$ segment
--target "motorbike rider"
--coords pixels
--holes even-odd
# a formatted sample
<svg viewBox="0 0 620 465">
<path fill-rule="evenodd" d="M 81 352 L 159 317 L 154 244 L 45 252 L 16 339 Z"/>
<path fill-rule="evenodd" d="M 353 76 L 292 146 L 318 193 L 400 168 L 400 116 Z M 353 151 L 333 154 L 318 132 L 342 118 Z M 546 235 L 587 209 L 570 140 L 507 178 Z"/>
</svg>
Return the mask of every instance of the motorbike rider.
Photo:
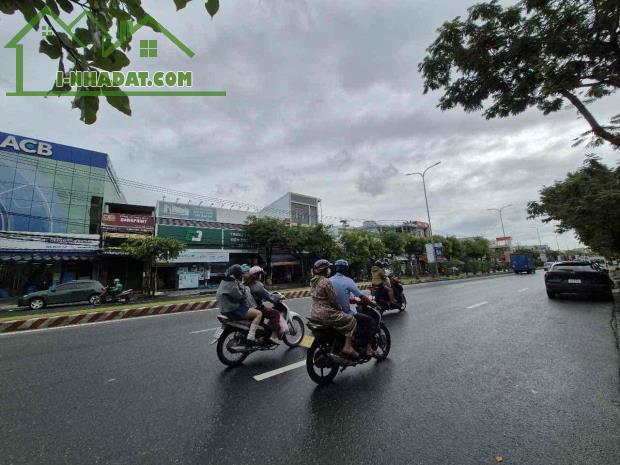
<svg viewBox="0 0 620 465">
<path fill-rule="evenodd" d="M 394 296 L 394 292 L 387 274 L 384 268 L 386 268 L 386 263 L 380 260 L 377 260 L 371 269 L 372 279 L 372 285 L 377 286 L 384 289 L 388 296 L 391 305 L 397 305 L 397 302 Z"/>
<path fill-rule="evenodd" d="M 335 289 L 329 279 L 330 269 L 331 263 L 325 259 L 320 259 L 315 262 L 313 268 L 313 276 L 310 282 L 310 291 L 312 299 L 311 318 L 317 320 L 341 333 L 345 336 L 345 344 L 341 351 L 343 355 L 355 358 L 359 357 L 352 344 L 353 339 L 357 325 L 357 320 L 351 315 L 343 311 L 338 301 Z"/>
<path fill-rule="evenodd" d="M 247 320 L 251 321 L 250 329 L 247 336 L 247 341 L 256 341 L 256 331 L 259 327 L 262 319 L 262 314 L 257 308 L 251 307 L 248 297 L 250 293 L 242 283 L 243 272 L 241 265 L 235 264 L 228 268 L 220 284 L 216 293 L 217 304 L 221 314 L 232 320 Z"/>
<path fill-rule="evenodd" d="M 334 264 L 334 268 L 335 274 L 329 278 L 335 290 L 341 308 L 343 312 L 353 315 L 357 321 L 357 336 L 359 347 L 366 347 L 367 356 L 375 355 L 370 344 L 373 333 L 376 329 L 375 320 L 370 316 L 366 314 L 358 312 L 355 308 L 351 308 L 349 297 L 352 295 L 361 299 L 362 304 L 373 306 L 374 304 L 370 298 L 362 293 L 351 278 L 347 276 L 349 265 L 347 261 L 343 259 L 339 259 Z"/>
<path fill-rule="evenodd" d="M 108 288 L 110 295 L 114 296 L 118 296 L 123 290 L 123 288 L 122 283 L 121 283 L 119 278 L 114 278 L 112 285 Z"/>
<path fill-rule="evenodd" d="M 259 266 L 252 266 L 244 275 L 244 283 L 251 293 L 251 297 L 264 318 L 270 319 L 270 324 L 273 329 L 270 340 L 278 345 L 280 342 L 280 336 L 283 332 L 283 328 L 280 327 L 280 312 L 276 310 L 273 306 L 280 298 L 275 294 L 271 294 L 264 286 L 260 279 L 263 269 Z"/>
</svg>

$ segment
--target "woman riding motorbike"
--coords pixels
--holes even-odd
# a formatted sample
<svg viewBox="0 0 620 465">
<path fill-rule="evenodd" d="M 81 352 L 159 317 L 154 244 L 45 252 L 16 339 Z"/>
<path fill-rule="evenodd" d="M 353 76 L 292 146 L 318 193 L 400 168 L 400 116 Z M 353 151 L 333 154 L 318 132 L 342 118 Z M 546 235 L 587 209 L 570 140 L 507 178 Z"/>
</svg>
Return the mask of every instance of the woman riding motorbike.
<svg viewBox="0 0 620 465">
<path fill-rule="evenodd" d="M 268 292 L 260 280 L 260 276 L 264 270 L 258 266 L 254 266 L 248 269 L 243 279 L 245 285 L 250 291 L 252 300 L 258 310 L 262 313 L 263 317 L 269 319 L 272 329 L 270 340 L 276 344 L 280 344 L 280 336 L 284 330 L 280 326 L 280 312 L 273 308 L 273 304 L 278 300 L 277 297 Z"/>
<path fill-rule="evenodd" d="M 251 323 L 247 338 L 250 341 L 256 341 L 255 335 L 262 318 L 262 313 L 257 309 L 252 307 L 248 298 L 249 292 L 242 283 L 243 272 L 240 265 L 235 264 L 229 267 L 217 290 L 216 295 L 217 303 L 221 314 L 233 320 L 250 320 Z"/>
<path fill-rule="evenodd" d="M 311 318 L 319 321 L 324 324 L 333 328 L 345 336 L 345 344 L 341 351 L 343 355 L 355 358 L 359 357 L 352 344 L 357 324 L 356 320 L 353 316 L 343 312 L 338 301 L 336 293 L 332 284 L 328 279 L 331 263 L 327 260 L 321 259 L 314 263 L 313 272 L 313 276 L 310 283 L 312 300 Z"/>
</svg>

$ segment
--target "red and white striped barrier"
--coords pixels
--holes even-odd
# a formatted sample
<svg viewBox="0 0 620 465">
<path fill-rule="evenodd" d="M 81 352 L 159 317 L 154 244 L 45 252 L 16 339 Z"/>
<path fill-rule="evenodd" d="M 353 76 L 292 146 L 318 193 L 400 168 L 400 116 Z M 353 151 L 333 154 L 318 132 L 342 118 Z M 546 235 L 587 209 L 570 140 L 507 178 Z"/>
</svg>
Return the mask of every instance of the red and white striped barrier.
<svg viewBox="0 0 620 465">
<path fill-rule="evenodd" d="M 186 302 L 174 304 L 134 308 L 121 310 L 112 310 L 97 312 L 72 315 L 46 317 L 0 322 L 0 333 L 49 328 L 124 319 L 129 318 L 174 313 L 206 309 L 215 308 L 217 304 L 215 300 L 204 301 Z M 304 298 L 310 296 L 310 290 L 300 290 L 298 291 L 283 292 L 284 296 L 288 299 Z"/>
</svg>

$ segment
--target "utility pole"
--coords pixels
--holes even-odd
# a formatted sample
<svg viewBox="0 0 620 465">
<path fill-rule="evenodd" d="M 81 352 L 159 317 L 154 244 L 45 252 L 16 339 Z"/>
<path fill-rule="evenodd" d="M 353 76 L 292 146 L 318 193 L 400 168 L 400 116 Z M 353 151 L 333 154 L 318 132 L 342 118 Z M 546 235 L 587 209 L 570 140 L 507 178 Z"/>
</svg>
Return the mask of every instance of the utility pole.
<svg viewBox="0 0 620 465">
<path fill-rule="evenodd" d="M 512 204 L 508 204 L 498 208 L 490 208 L 486 210 L 493 211 L 497 211 L 499 214 L 503 237 L 506 238 L 506 235 L 503 221 L 502 210 L 508 207 L 512 207 Z"/>
</svg>

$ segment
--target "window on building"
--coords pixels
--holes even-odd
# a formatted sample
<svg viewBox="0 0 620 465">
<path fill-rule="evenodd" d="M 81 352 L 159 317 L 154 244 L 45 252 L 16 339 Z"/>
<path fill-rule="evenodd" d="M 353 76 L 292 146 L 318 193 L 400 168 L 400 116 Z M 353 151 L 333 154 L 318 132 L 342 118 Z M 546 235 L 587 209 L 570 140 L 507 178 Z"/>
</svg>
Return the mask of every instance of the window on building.
<svg viewBox="0 0 620 465">
<path fill-rule="evenodd" d="M 151 58 L 153 57 L 157 57 L 157 40 L 140 40 L 140 57 L 147 57 Z"/>
</svg>

